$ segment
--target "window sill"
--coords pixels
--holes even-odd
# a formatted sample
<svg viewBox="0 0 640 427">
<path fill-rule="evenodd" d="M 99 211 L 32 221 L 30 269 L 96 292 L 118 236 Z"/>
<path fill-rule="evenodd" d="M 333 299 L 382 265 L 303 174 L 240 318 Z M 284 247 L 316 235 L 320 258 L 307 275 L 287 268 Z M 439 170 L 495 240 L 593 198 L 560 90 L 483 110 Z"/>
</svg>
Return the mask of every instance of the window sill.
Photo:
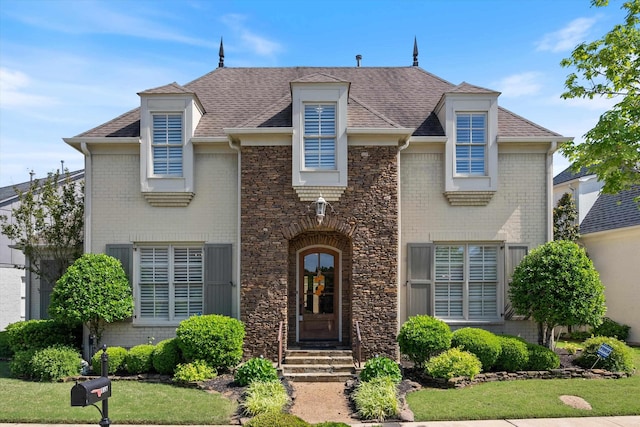
<svg viewBox="0 0 640 427">
<path fill-rule="evenodd" d="M 167 328 L 167 327 L 174 328 L 178 327 L 181 321 L 162 321 L 140 320 L 134 320 L 132 326 L 135 327 L 146 327 Z"/>
<path fill-rule="evenodd" d="M 195 195 L 193 192 L 144 192 L 142 193 L 149 205 L 156 207 L 187 207 Z"/>
<path fill-rule="evenodd" d="M 485 325 L 485 326 L 492 325 L 502 325 L 505 323 L 503 319 L 497 319 L 499 318 L 494 319 L 480 320 L 473 320 L 455 319 L 437 318 L 443 321 L 449 325 L 462 326 Z"/>
</svg>

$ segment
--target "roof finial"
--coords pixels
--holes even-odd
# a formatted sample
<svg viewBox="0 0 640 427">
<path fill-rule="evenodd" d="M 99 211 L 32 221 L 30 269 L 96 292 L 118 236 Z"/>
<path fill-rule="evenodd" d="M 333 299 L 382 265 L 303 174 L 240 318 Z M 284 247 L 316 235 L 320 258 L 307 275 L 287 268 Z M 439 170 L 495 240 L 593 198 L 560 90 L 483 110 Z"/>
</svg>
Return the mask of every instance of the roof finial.
<svg viewBox="0 0 640 427">
<path fill-rule="evenodd" d="M 417 37 L 414 36 L 413 58 L 413 66 L 418 66 L 418 54 Z"/>
<path fill-rule="evenodd" d="M 224 53 L 223 42 L 223 38 L 221 37 L 219 52 L 219 62 L 218 66 L 219 68 L 223 68 L 224 66 Z"/>
</svg>

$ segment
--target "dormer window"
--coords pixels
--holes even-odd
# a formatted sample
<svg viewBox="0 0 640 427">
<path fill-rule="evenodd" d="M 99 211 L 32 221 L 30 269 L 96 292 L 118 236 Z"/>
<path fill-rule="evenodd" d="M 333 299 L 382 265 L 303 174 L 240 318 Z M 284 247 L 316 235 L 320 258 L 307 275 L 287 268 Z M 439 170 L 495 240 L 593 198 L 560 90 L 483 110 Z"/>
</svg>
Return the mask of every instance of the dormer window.
<svg viewBox="0 0 640 427">
<path fill-rule="evenodd" d="M 484 176 L 486 173 L 486 156 L 487 134 L 487 126 L 486 113 L 456 113 L 456 175 Z"/>
<path fill-rule="evenodd" d="M 333 102 L 332 104 L 305 104 L 304 109 L 304 161 L 306 169 L 319 169 L 336 170 L 336 106 Z"/>
<path fill-rule="evenodd" d="M 153 174 L 163 176 L 182 176 L 183 172 L 183 122 L 181 114 L 153 114 L 153 139 L 152 143 L 153 161 Z"/>
</svg>

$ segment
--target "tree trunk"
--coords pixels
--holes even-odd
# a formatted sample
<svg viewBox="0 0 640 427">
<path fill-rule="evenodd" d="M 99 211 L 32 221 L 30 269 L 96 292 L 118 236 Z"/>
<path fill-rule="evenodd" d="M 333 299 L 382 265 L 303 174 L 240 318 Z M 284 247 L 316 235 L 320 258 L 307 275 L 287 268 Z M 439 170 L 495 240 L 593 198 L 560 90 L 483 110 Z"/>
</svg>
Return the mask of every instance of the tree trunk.
<svg viewBox="0 0 640 427">
<path fill-rule="evenodd" d="M 539 322 L 537 323 L 538 327 L 538 344 L 540 345 L 544 345 L 544 337 L 545 339 L 544 332 L 544 327 L 543 323 Z"/>
<path fill-rule="evenodd" d="M 546 325 L 545 338 L 545 346 L 550 349 L 553 350 L 554 344 L 554 334 L 553 336 L 554 327 L 549 325 Z"/>
</svg>

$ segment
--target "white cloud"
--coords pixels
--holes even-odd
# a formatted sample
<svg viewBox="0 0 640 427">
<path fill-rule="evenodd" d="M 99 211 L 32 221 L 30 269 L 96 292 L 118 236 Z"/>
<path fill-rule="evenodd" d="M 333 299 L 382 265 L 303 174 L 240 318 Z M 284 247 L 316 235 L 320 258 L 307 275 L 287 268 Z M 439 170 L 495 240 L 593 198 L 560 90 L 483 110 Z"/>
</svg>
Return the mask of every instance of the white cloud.
<svg viewBox="0 0 640 427">
<path fill-rule="evenodd" d="M 36 95 L 28 92 L 29 87 L 34 83 L 26 74 L 18 70 L 14 70 L 2 67 L 0 67 L 0 108 L 6 108 L 46 106 L 57 105 L 56 99 L 40 95 Z"/>
<path fill-rule="evenodd" d="M 505 77 L 499 81 L 494 83 L 492 86 L 497 88 L 501 92 L 503 97 L 515 97 L 535 95 L 535 94 L 539 93 L 543 86 L 541 82 L 539 81 L 542 76 L 542 73 L 536 72 L 525 72 L 523 73 L 515 74 Z"/>
<path fill-rule="evenodd" d="M 244 15 L 236 14 L 227 14 L 221 18 L 223 23 L 233 31 L 236 36 L 240 38 L 242 47 L 260 56 L 273 56 L 282 50 L 282 47 L 278 42 L 272 41 L 249 30 L 245 24 L 246 18 Z"/>
<path fill-rule="evenodd" d="M 569 23 L 567 26 L 557 31 L 545 34 L 541 40 L 537 42 L 537 50 L 542 51 L 560 52 L 569 51 L 576 47 L 580 43 L 585 41 L 586 35 L 591 28 L 596 23 L 596 18 L 577 18 Z"/>
</svg>

